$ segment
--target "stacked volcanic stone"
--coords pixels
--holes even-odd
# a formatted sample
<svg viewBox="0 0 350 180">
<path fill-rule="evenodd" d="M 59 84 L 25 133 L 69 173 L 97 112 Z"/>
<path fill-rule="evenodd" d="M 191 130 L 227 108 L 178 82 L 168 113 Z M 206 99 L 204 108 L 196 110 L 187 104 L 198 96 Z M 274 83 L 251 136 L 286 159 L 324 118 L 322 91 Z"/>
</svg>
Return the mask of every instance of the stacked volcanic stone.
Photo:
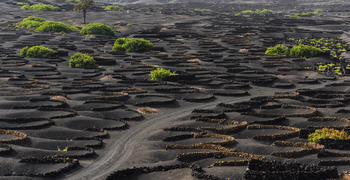
<svg viewBox="0 0 350 180">
<path fill-rule="evenodd" d="M 349 150 L 350 148 L 350 140 L 342 140 L 326 139 L 321 139 L 319 140 L 319 144 L 326 146 L 324 147 L 328 149 L 332 149 Z"/>
<path fill-rule="evenodd" d="M 106 180 L 110 180 L 119 179 L 123 177 L 126 177 L 136 175 L 145 174 L 154 172 L 159 171 L 167 171 L 175 169 L 187 168 L 189 166 L 186 164 L 175 164 L 173 165 L 156 166 L 152 167 L 135 167 L 119 170 L 114 172 L 107 177 Z"/>
<path fill-rule="evenodd" d="M 338 178 L 338 172 L 335 167 L 331 168 L 326 168 L 318 166 L 311 164 L 307 165 L 291 162 L 266 161 L 253 159 L 249 162 L 247 171 L 245 173 L 245 178 L 248 180 L 283 180 L 287 179 L 300 180 L 304 179 L 313 180 L 318 180 L 334 178 Z"/>
</svg>

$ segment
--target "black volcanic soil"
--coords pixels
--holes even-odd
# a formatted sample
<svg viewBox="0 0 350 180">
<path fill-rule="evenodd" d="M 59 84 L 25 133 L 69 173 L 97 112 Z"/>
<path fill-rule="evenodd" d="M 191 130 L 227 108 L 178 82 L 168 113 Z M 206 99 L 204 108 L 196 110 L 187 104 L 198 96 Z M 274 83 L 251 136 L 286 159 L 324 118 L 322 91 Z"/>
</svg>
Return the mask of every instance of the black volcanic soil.
<svg viewBox="0 0 350 180">
<path fill-rule="evenodd" d="M 88 12 L 88 22 L 102 22 L 115 27 L 119 32 L 114 36 L 103 36 L 85 37 L 76 32 L 64 34 L 56 33 L 41 33 L 15 28 L 13 24 L 30 15 L 76 24 L 82 23 L 81 14 L 73 11 L 73 3 L 61 1 L 42 1 L 60 6 L 64 10 L 60 12 L 40 12 L 22 11 L 15 0 L 0 0 L 1 13 L 0 20 L 0 179 L 153 179 L 245 179 L 268 179 L 291 178 L 325 179 L 334 175 L 341 175 L 350 169 L 350 142 L 321 142 L 324 146 L 307 144 L 306 136 L 316 129 L 327 127 L 349 130 L 350 117 L 349 110 L 350 77 L 346 76 L 332 76 L 305 69 L 304 66 L 312 66 L 319 62 L 332 62 L 325 57 L 319 57 L 306 61 L 302 59 L 279 56 L 264 56 L 266 48 L 285 41 L 289 38 L 313 37 L 317 38 L 328 37 L 339 38 L 349 42 L 349 4 L 325 1 L 317 5 L 305 1 L 299 4 L 273 3 L 222 4 L 212 3 L 199 3 L 143 5 L 138 4 L 126 5 L 124 12 L 105 12 L 101 3 Z M 43 45 L 72 55 L 76 52 L 89 52 L 97 61 L 98 67 L 87 69 L 73 69 L 68 67 L 69 55 L 51 59 L 23 58 L 18 55 L 21 48 L 33 45 Z M 149 52 L 118 55 L 111 52 L 113 44 L 118 37 L 133 37 L 144 38 L 153 42 L 157 48 Z M 151 81 L 148 73 L 158 66 L 177 71 L 180 75 L 161 82 Z M 243 10 L 265 9 L 273 10 L 274 14 L 263 16 L 235 17 L 234 13 Z M 323 8 L 325 14 L 297 19 L 286 16 L 296 12 L 309 12 Z M 200 12 L 194 8 L 206 8 L 212 11 Z"/>
</svg>

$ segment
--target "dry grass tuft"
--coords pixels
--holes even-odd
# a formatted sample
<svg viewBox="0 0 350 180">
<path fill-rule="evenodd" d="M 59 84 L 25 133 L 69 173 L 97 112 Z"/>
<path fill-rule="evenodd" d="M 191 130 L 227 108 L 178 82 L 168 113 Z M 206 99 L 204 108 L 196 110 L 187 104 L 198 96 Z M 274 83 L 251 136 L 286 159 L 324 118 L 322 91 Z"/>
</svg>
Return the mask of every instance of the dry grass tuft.
<svg viewBox="0 0 350 180">
<path fill-rule="evenodd" d="M 239 53 L 248 53 L 249 50 L 247 49 L 241 49 L 240 48 Z"/>
<path fill-rule="evenodd" d="M 148 107 L 144 107 L 142 108 L 138 108 L 137 111 L 142 114 L 153 114 L 158 113 L 158 110 L 154 108 Z"/>
<path fill-rule="evenodd" d="M 63 102 L 67 102 L 66 103 L 69 101 L 66 97 L 60 96 L 51 96 L 50 99 L 51 100 L 59 101 Z"/>
<path fill-rule="evenodd" d="M 105 76 L 99 79 L 99 80 L 104 81 L 110 81 L 115 80 L 112 76 L 108 75 L 109 76 Z"/>
<path fill-rule="evenodd" d="M 199 59 L 189 59 L 191 60 L 187 60 L 187 62 L 196 62 L 198 63 L 203 62 Z"/>
</svg>

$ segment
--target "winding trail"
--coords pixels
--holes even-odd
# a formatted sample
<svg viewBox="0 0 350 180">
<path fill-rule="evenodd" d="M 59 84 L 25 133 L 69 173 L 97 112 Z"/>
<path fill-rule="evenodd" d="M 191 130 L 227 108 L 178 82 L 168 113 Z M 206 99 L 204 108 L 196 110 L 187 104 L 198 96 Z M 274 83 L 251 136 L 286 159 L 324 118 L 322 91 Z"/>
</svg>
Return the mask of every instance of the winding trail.
<svg viewBox="0 0 350 180">
<path fill-rule="evenodd" d="M 158 117 L 150 119 L 145 120 L 141 122 L 135 126 L 131 127 L 130 131 L 122 134 L 118 141 L 113 142 L 113 144 L 109 144 L 104 153 L 100 155 L 98 159 L 86 167 L 83 168 L 66 176 L 65 179 L 74 180 L 87 180 L 85 179 L 94 180 L 102 179 L 106 176 L 117 170 L 132 154 L 134 149 L 138 147 L 138 142 L 146 139 L 155 128 L 159 129 L 171 125 L 171 122 L 182 117 L 184 117 L 191 113 L 194 109 L 203 108 L 208 108 L 215 107 L 219 103 L 234 103 L 247 100 L 251 98 L 262 96 L 272 96 L 276 92 L 283 92 L 294 91 L 300 89 L 314 89 L 323 87 L 329 84 L 344 82 L 344 80 L 350 80 L 350 77 L 344 77 L 339 79 L 332 81 L 325 82 L 320 84 L 310 85 L 304 85 L 301 87 L 297 87 L 293 89 L 276 89 L 260 87 L 255 87 L 258 93 L 254 95 L 248 96 L 229 99 L 217 100 L 213 102 L 196 106 L 192 106 L 191 108 L 181 109 L 171 113 L 164 114 Z"/>
</svg>

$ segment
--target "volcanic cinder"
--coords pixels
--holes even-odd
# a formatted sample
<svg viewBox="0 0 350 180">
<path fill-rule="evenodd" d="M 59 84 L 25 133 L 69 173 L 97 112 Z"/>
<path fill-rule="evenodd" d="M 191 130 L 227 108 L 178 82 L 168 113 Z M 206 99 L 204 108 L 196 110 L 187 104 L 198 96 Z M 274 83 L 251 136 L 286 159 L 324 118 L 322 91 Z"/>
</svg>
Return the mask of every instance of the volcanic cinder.
<svg viewBox="0 0 350 180">
<path fill-rule="evenodd" d="M 71 180 L 128 179 L 151 180 L 232 179 L 344 179 L 349 178 L 347 174 L 350 169 L 350 140 L 321 139 L 318 143 L 308 143 L 308 136 L 317 129 L 332 128 L 350 133 L 350 79 L 348 75 L 350 71 L 349 41 L 350 3 L 345 1 L 287 0 L 261 1 L 209 0 L 142 0 L 96 1 L 93 7 L 87 9 L 87 23 L 105 23 L 115 31 L 115 35 L 82 35 L 77 31 L 65 33 L 47 33 L 19 27 L 15 25 L 29 15 L 70 24 L 79 29 L 83 27 L 82 12 L 74 11 L 74 2 L 62 0 L 34 0 L 24 1 L 30 4 L 46 3 L 59 7 L 61 11 L 41 11 L 21 10 L 23 0 L 0 0 L 0 179 L 67 179 Z M 336 58 L 325 51 L 320 55 L 310 58 L 294 57 L 283 55 L 274 56 L 264 54 L 267 48 L 280 44 L 292 45 L 294 39 L 327 39 L 326 47 L 338 48 Z M 155 45 L 150 51 L 118 53 L 111 50 L 117 38 L 142 38 L 150 41 Z M 27 46 L 45 46 L 58 52 L 53 56 L 44 58 L 20 57 L 20 50 Z M 69 57 L 78 52 L 88 54 L 96 60 L 96 66 L 81 68 L 69 68 Z M 157 68 L 166 68 L 177 74 L 158 81 L 151 80 L 150 72 Z M 125 9 L 121 11 L 104 11 L 105 7 L 111 3 L 117 3 Z M 340 43 L 332 46 L 332 39 Z M 267 13 L 254 13 L 264 9 Z"/>
</svg>

